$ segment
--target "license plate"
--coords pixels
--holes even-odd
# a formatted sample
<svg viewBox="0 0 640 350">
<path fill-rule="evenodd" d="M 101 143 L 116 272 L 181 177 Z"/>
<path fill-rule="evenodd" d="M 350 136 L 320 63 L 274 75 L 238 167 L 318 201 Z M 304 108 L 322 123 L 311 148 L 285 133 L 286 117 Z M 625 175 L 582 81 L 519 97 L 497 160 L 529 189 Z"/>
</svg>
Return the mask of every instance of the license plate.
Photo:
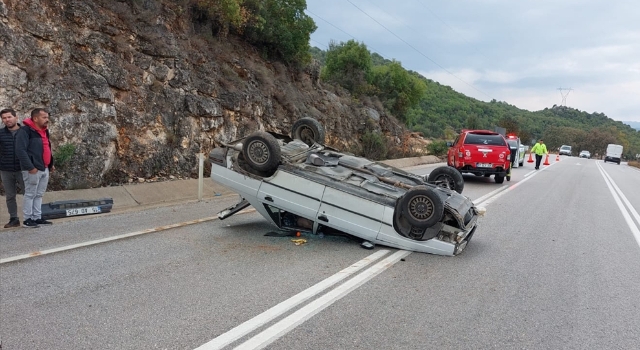
<svg viewBox="0 0 640 350">
<path fill-rule="evenodd" d="M 94 214 L 101 213 L 101 208 L 96 206 L 92 207 L 85 207 L 81 208 L 67 209 L 66 212 L 66 216 L 74 216 L 81 215 Z"/>
<path fill-rule="evenodd" d="M 476 167 L 492 168 L 492 163 L 477 163 Z"/>
</svg>

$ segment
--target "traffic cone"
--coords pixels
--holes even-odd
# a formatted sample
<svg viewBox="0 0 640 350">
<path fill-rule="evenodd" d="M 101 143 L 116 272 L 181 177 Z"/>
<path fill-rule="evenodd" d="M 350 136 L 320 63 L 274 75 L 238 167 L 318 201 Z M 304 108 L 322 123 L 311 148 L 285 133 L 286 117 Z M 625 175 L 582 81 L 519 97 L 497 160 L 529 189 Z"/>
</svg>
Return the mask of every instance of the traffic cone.
<svg viewBox="0 0 640 350">
<path fill-rule="evenodd" d="M 556 162 L 560 161 L 560 158 L 558 153 L 556 156 Z"/>
<path fill-rule="evenodd" d="M 543 165 L 547 166 L 545 165 L 550 165 L 549 160 L 549 156 L 547 152 L 544 163 L 543 164 Z"/>
<path fill-rule="evenodd" d="M 529 153 L 529 159 L 526 161 L 529 163 L 533 163 L 534 161 L 532 157 L 532 153 Z"/>
</svg>

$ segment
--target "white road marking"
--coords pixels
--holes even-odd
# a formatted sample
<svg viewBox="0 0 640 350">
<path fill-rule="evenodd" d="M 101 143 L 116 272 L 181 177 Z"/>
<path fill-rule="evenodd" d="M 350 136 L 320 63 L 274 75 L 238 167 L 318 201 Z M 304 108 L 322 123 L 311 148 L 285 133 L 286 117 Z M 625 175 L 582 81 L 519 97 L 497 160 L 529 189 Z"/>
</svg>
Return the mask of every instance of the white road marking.
<svg viewBox="0 0 640 350">
<path fill-rule="evenodd" d="M 543 171 L 558 163 L 553 163 L 550 165 L 545 167 L 540 170 L 534 171 L 535 173 L 512 185 L 508 186 L 506 190 L 496 193 L 491 196 L 487 198 L 483 198 L 483 200 L 476 204 L 474 203 L 477 207 L 485 207 L 506 193 L 514 189 Z M 488 193 L 491 194 L 493 193 Z M 483 196 L 484 197 L 487 195 Z"/>
<path fill-rule="evenodd" d="M 597 163 L 597 166 L 616 202 L 626 222 L 634 236 L 639 246 L 640 246 L 640 230 L 631 217 L 630 212 L 640 225 L 640 216 L 613 180 L 606 172 L 603 168 L 601 164 Z M 623 202 L 628 207 L 628 211 L 624 208 Z"/>
<path fill-rule="evenodd" d="M 473 201 L 474 203 L 477 202 L 479 203 L 488 198 L 509 187 L 507 185 L 503 185 L 503 186 L 484 195 L 478 198 Z"/>
<path fill-rule="evenodd" d="M 389 250 L 381 250 L 359 261 L 347 268 L 322 281 L 311 287 L 282 302 L 260 314 L 197 348 L 196 350 L 208 350 L 221 349 L 279 316 L 290 310 L 299 304 L 341 281 L 389 253 Z"/>
<path fill-rule="evenodd" d="M 157 232 L 180 227 L 216 220 L 219 218 L 215 217 L 210 217 L 189 221 L 143 230 L 105 238 L 91 241 L 84 242 L 66 246 L 38 251 L 2 259 L 0 259 L 0 264 L 12 262 L 26 259 L 49 254 L 70 250 L 93 245 L 117 240 L 150 233 Z M 236 215 L 250 213 L 256 210 L 252 208 L 237 212 Z"/>
<path fill-rule="evenodd" d="M 331 305 L 354 290 L 410 254 L 411 252 L 402 250 L 397 252 L 363 272 L 297 311 L 235 348 L 236 350 L 261 349 L 273 342 L 327 307 Z"/>
</svg>

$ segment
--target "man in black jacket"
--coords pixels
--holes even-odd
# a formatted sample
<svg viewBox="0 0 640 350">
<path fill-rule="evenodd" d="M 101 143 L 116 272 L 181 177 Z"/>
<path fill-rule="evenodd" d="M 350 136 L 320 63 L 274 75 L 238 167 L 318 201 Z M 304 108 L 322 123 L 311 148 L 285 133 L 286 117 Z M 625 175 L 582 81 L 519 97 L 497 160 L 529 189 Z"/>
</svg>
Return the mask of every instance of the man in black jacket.
<svg viewBox="0 0 640 350">
<path fill-rule="evenodd" d="M 16 113 L 12 108 L 0 110 L 0 115 L 2 122 L 5 126 L 0 132 L 0 176 L 5 190 L 7 207 L 9 213 L 10 219 L 4 228 L 20 227 L 20 221 L 18 215 L 16 198 L 17 192 L 17 187 L 23 189 L 25 188 L 18 158 L 15 153 L 15 136 L 20 127 Z"/>
<path fill-rule="evenodd" d="M 41 212 L 42 198 L 46 190 L 49 179 L 49 173 L 55 169 L 53 166 L 53 159 L 49 134 L 47 127 L 49 122 L 49 115 L 47 111 L 41 108 L 36 108 L 31 113 L 31 118 L 23 121 L 24 126 L 20 128 L 16 136 L 16 154 L 19 159 L 23 178 L 25 185 L 25 191 L 23 201 L 24 220 L 23 227 L 37 227 L 40 225 L 49 225 L 53 223 L 41 218 Z"/>
</svg>

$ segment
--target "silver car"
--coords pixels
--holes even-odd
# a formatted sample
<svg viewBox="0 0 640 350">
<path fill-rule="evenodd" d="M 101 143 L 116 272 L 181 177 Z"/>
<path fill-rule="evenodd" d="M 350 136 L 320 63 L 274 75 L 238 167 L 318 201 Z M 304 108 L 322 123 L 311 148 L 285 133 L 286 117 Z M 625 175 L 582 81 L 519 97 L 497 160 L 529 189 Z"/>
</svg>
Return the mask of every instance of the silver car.
<svg viewBox="0 0 640 350">
<path fill-rule="evenodd" d="M 211 178 L 238 193 L 242 199 L 239 203 L 220 212 L 217 217 L 224 219 L 251 205 L 266 219 L 280 228 L 296 229 L 300 226 L 308 227 L 313 234 L 327 230 L 337 230 L 371 243 L 420 252 L 452 256 L 462 252 L 475 232 L 480 212 L 468 198 L 460 194 L 464 183 L 457 169 L 445 166 L 434 169 L 426 178 L 322 145 L 325 133 L 320 123 L 310 118 L 302 118 L 293 125 L 291 136 L 258 131 L 248 136 L 213 149 L 208 157 L 212 163 Z"/>
</svg>

